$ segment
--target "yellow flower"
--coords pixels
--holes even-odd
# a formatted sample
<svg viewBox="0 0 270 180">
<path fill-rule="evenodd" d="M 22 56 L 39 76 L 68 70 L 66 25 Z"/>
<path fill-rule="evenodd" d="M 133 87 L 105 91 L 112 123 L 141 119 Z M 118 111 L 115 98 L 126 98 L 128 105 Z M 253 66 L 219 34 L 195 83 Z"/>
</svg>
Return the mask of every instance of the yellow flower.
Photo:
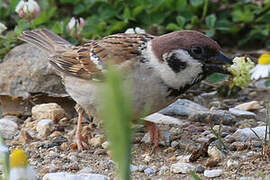
<svg viewBox="0 0 270 180">
<path fill-rule="evenodd" d="M 21 149 L 19 148 L 12 151 L 10 157 L 10 171 L 9 180 L 36 180 L 37 178 L 35 171 L 33 169 L 29 164 L 28 159 L 26 153 Z"/>
<path fill-rule="evenodd" d="M 265 53 L 261 55 L 258 60 L 258 64 L 251 70 L 252 76 L 251 74 L 251 78 L 257 80 L 261 78 L 265 78 L 269 76 L 270 72 L 270 53 Z"/>
</svg>

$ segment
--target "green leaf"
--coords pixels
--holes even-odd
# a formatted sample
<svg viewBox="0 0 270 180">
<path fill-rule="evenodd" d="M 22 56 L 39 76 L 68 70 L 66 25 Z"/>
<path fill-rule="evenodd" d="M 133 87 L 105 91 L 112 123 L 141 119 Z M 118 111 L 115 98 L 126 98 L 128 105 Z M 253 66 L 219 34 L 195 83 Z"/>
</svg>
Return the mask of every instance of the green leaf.
<svg viewBox="0 0 270 180">
<path fill-rule="evenodd" d="M 186 21 L 185 17 L 181 16 L 179 16 L 176 18 L 177 24 L 178 22 L 179 27 L 183 29 L 184 26 Z"/>
<path fill-rule="evenodd" d="M 211 28 L 214 28 L 215 26 L 216 20 L 216 18 L 217 20 L 216 15 L 212 14 L 210 15 L 208 15 L 205 20 L 207 26 Z"/>
<path fill-rule="evenodd" d="M 187 0 L 177 0 L 176 4 L 176 8 L 179 10 L 185 10 L 183 9 L 187 8 Z"/>
<path fill-rule="evenodd" d="M 57 34 L 63 34 L 64 33 L 64 29 L 65 25 L 64 27 L 64 22 L 60 21 L 62 22 L 56 22 L 54 23 L 52 28 L 50 29 Z"/>
<path fill-rule="evenodd" d="M 241 7 L 237 6 L 234 10 L 232 14 L 233 18 L 233 21 L 236 22 L 250 22 L 254 20 L 254 14 L 250 7 L 249 6 Z"/>
<path fill-rule="evenodd" d="M 171 24 L 168 24 L 166 28 L 171 31 L 174 31 L 182 29 L 177 25 L 173 23 L 169 23 Z"/>
<path fill-rule="evenodd" d="M 195 7 L 201 6 L 204 2 L 204 0 L 190 0 L 191 5 Z"/>
<path fill-rule="evenodd" d="M 57 7 L 53 7 L 51 8 L 47 11 L 45 11 L 41 12 L 40 16 L 33 20 L 33 22 L 34 26 L 38 26 L 42 24 L 48 23 L 49 21 L 54 15 L 57 9 L 55 8 Z"/>
<path fill-rule="evenodd" d="M 125 7 L 124 12 L 123 16 L 124 14 L 124 19 L 127 23 L 128 21 L 128 20 L 132 18 L 132 15 L 130 9 L 127 7 Z"/>
<path fill-rule="evenodd" d="M 123 76 L 117 72 L 115 68 L 111 65 L 108 69 L 106 76 L 106 82 L 104 87 L 100 88 L 101 95 L 100 93 L 101 100 L 100 104 L 101 106 L 101 110 L 100 114 L 104 121 L 105 132 L 110 143 L 110 148 L 112 152 L 112 158 L 117 164 L 119 168 L 119 176 L 120 180 L 130 180 L 130 172 L 131 150 L 131 138 L 132 132 L 130 127 L 132 118 L 132 107 L 130 93 L 129 95 L 130 86 L 123 88 Z"/>
<path fill-rule="evenodd" d="M 226 79 L 227 75 L 222 74 L 218 73 L 215 73 L 207 77 L 207 80 L 213 83 L 220 83 Z"/>
</svg>

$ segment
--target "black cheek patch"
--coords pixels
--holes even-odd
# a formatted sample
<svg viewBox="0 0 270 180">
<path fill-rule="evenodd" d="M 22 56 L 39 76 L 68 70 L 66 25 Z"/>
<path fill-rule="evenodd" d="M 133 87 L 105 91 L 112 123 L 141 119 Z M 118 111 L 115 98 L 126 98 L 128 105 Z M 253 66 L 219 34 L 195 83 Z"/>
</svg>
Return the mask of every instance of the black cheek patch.
<svg viewBox="0 0 270 180">
<path fill-rule="evenodd" d="M 182 60 L 175 57 L 177 56 L 173 55 L 169 58 L 168 58 L 167 62 L 170 68 L 176 73 L 178 73 L 186 68 L 187 65 L 186 62 L 180 61 Z"/>
</svg>

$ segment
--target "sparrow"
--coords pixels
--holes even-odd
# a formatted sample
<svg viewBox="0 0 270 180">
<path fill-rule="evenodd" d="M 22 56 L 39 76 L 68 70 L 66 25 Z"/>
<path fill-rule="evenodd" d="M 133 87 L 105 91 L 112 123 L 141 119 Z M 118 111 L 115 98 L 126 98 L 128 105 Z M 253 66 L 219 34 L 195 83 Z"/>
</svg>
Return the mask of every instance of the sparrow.
<svg viewBox="0 0 270 180">
<path fill-rule="evenodd" d="M 49 63 L 60 72 L 67 92 L 77 103 L 78 120 L 77 124 L 76 139 L 78 151 L 87 148 L 87 144 L 83 140 L 81 133 L 81 123 L 84 113 L 98 118 L 98 89 L 105 82 L 103 77 L 106 70 L 106 65 L 109 63 L 114 65 L 118 71 L 124 74 L 124 78 L 123 83 L 132 82 L 132 100 L 134 111 L 134 119 L 140 118 L 145 106 L 150 107 L 149 114 L 160 110 L 170 104 L 180 95 L 195 84 L 198 83 L 209 75 L 216 72 L 223 73 L 228 73 L 224 67 L 224 63 L 232 64 L 232 60 L 224 55 L 218 43 L 200 32 L 191 30 L 185 30 L 173 32 L 159 36 L 155 36 L 148 34 L 129 34 L 123 33 L 111 35 L 98 40 L 92 40 L 82 45 L 75 46 L 47 29 L 39 29 L 31 31 L 26 31 L 18 38 L 36 46 L 50 53 Z M 154 147 L 158 146 L 160 135 L 158 128 L 153 122 L 146 122 L 150 135 Z"/>
</svg>

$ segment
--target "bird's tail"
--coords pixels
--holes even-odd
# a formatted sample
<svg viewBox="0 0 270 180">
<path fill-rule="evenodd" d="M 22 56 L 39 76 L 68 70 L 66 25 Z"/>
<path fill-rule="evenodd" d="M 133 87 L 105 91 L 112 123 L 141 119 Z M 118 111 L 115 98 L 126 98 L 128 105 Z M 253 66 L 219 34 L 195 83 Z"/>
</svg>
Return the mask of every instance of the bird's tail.
<svg viewBox="0 0 270 180">
<path fill-rule="evenodd" d="M 39 29 L 35 30 L 29 31 L 24 31 L 22 35 L 18 38 L 21 40 L 27 42 L 36 46 L 40 48 L 41 49 L 45 50 L 51 54 L 49 55 L 54 55 L 60 53 L 69 47 L 73 46 L 72 45 L 72 44 L 62 38 L 54 33 L 46 29 Z"/>
</svg>

